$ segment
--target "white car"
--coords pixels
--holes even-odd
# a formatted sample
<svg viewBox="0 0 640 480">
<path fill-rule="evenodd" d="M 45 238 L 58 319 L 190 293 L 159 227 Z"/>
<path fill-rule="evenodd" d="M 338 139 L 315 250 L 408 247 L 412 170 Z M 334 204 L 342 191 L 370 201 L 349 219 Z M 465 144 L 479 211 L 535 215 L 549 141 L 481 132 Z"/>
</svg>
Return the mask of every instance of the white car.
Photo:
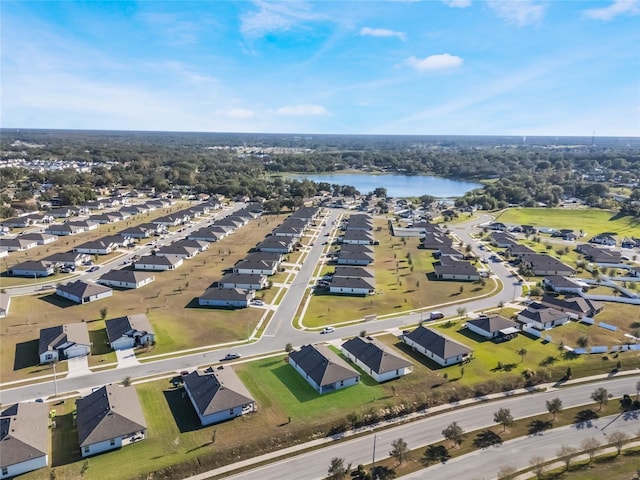
<svg viewBox="0 0 640 480">
<path fill-rule="evenodd" d="M 264 304 L 264 302 L 262 300 L 256 299 L 257 300 L 253 300 L 252 303 L 253 304 L 257 306 L 263 306 Z"/>
<path fill-rule="evenodd" d="M 325 327 L 321 332 L 321 334 L 326 334 L 335 332 L 335 329 L 336 328 L 328 326 L 330 327 Z"/>
</svg>

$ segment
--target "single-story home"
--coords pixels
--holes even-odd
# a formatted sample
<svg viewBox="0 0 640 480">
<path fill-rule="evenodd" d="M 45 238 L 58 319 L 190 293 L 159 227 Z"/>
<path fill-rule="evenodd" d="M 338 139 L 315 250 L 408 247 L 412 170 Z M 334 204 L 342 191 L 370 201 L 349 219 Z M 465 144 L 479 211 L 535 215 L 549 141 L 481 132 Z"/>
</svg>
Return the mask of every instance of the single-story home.
<svg viewBox="0 0 640 480">
<path fill-rule="evenodd" d="M 535 253 L 536 254 L 524 254 L 519 257 L 522 265 L 526 268 L 530 269 L 534 275 L 539 276 L 556 275 L 567 276 L 571 276 L 575 274 L 575 270 L 557 259 L 548 255 Z"/>
<path fill-rule="evenodd" d="M 52 224 L 45 230 L 48 234 L 60 236 L 65 236 L 74 235 L 85 232 L 86 228 L 82 226 L 68 223 L 63 223 L 61 224 Z"/>
<path fill-rule="evenodd" d="M 175 256 L 180 257 L 184 259 L 189 259 L 194 257 L 200 253 L 201 249 L 195 246 L 183 246 L 174 244 L 170 244 L 172 245 L 163 246 L 158 249 L 155 253 L 156 256 Z"/>
<path fill-rule="evenodd" d="M 235 288 L 225 288 L 213 287 L 207 289 L 198 299 L 199 305 L 204 306 L 227 307 L 241 308 L 248 307 L 255 294 L 255 290 Z"/>
<path fill-rule="evenodd" d="M 112 241 L 104 241 L 102 238 L 97 240 L 84 243 L 75 247 L 74 247 L 73 251 L 80 253 L 83 253 L 91 255 L 95 254 L 102 255 L 107 255 L 111 253 L 118 248 L 118 244 Z"/>
<path fill-rule="evenodd" d="M 539 301 L 542 305 L 554 308 L 562 312 L 567 312 L 571 316 L 580 319 L 586 317 L 593 317 L 600 313 L 605 308 L 603 303 L 579 296 L 566 296 L 563 298 L 550 295 L 546 295 Z"/>
<path fill-rule="evenodd" d="M 50 435 L 49 430 L 49 412 L 46 404 L 37 402 L 22 402 L 7 406 L 0 411 L 0 443 L 2 447 L 0 455 L 0 479 L 13 478 L 28 472 L 48 466 L 48 456 Z"/>
<path fill-rule="evenodd" d="M 23 238 L 23 236 L 18 236 L 18 237 L 6 239 L 2 239 L 0 243 L 6 249 L 11 252 L 16 251 L 23 251 L 35 248 L 38 244 L 36 240 Z"/>
<path fill-rule="evenodd" d="M 374 254 L 369 252 L 349 250 L 341 249 L 338 255 L 337 263 L 341 265 L 354 265 L 365 266 L 373 263 L 374 259 Z"/>
<path fill-rule="evenodd" d="M 403 334 L 402 339 L 404 343 L 421 353 L 441 366 L 445 367 L 454 364 L 461 363 L 469 358 L 472 352 L 472 349 L 436 331 L 422 326 L 420 326 L 411 332 Z"/>
<path fill-rule="evenodd" d="M 155 271 L 174 270 L 180 267 L 184 261 L 183 257 L 174 255 L 148 255 L 142 257 L 134 263 L 134 268 L 137 270 L 148 270 Z"/>
<path fill-rule="evenodd" d="M 155 276 L 151 273 L 133 270 L 110 270 L 97 279 L 97 283 L 108 286 L 131 289 L 139 288 L 148 284 L 155 280 Z"/>
<path fill-rule="evenodd" d="M 9 275 L 27 277 L 46 277 L 54 274 L 55 268 L 51 263 L 43 261 L 27 261 L 15 265 L 8 269 Z"/>
<path fill-rule="evenodd" d="M 334 270 L 333 277 L 334 279 L 340 277 L 351 277 L 370 278 L 374 278 L 375 274 L 373 270 L 365 267 L 353 266 L 336 266 Z"/>
<path fill-rule="evenodd" d="M 229 289 L 233 288 L 253 290 L 260 290 L 266 288 L 268 285 L 268 280 L 266 275 L 256 274 L 229 273 L 222 276 L 222 278 L 217 282 L 220 287 Z"/>
<path fill-rule="evenodd" d="M 568 314 L 557 309 L 534 302 L 518 314 L 517 319 L 521 323 L 529 325 L 539 330 L 546 330 L 567 323 L 570 319 Z"/>
<path fill-rule="evenodd" d="M 329 288 L 330 293 L 357 295 L 370 295 L 375 293 L 376 284 L 374 278 L 368 277 L 336 277 L 335 275 L 330 283 Z"/>
<path fill-rule="evenodd" d="M 278 262 L 262 260 L 255 261 L 243 259 L 236 263 L 233 268 L 233 273 L 244 274 L 257 274 L 270 276 L 275 274 L 277 272 Z"/>
<path fill-rule="evenodd" d="M 312 345 L 308 344 L 301 347 L 289 353 L 289 363 L 318 393 L 322 394 L 357 384 L 360 380 L 360 376 L 358 372 L 352 368 L 336 354 L 324 345 Z"/>
<path fill-rule="evenodd" d="M 62 253 L 56 253 L 44 258 L 44 261 L 56 265 L 65 266 L 69 267 L 70 266 L 76 267 L 81 265 L 85 262 L 90 260 L 92 258 L 87 254 L 80 253 L 76 252 L 66 252 Z"/>
<path fill-rule="evenodd" d="M 544 287 L 550 290 L 560 293 L 569 293 L 578 294 L 582 293 L 583 289 L 587 284 L 567 278 L 563 276 L 557 275 L 551 275 L 544 278 L 542 282 Z"/>
<path fill-rule="evenodd" d="M 479 317 L 468 321 L 466 323 L 467 328 L 473 332 L 488 339 L 497 339 L 506 340 L 516 337 L 519 331 L 518 324 L 515 322 L 499 315 L 491 315 L 489 316 L 483 315 Z"/>
<path fill-rule="evenodd" d="M 411 373 L 413 369 L 413 364 L 403 357 L 390 351 L 385 345 L 372 338 L 355 337 L 342 344 L 341 349 L 342 354 L 357 365 L 378 382 L 384 382 Z"/>
<path fill-rule="evenodd" d="M 111 288 L 104 286 L 86 282 L 81 280 L 77 280 L 57 287 L 56 294 L 73 302 L 81 304 L 87 303 L 112 296 L 113 292 Z"/>
<path fill-rule="evenodd" d="M 144 439 L 146 435 L 147 426 L 135 387 L 129 386 L 107 385 L 97 389 L 90 394 L 76 401 L 78 438 L 82 457 L 86 457 L 107 451 L 114 450 Z"/>
<path fill-rule="evenodd" d="M 137 314 L 105 320 L 107 336 L 110 345 L 113 350 L 119 350 L 152 344 L 155 340 L 155 336 L 152 327 L 146 314 Z"/>
<path fill-rule="evenodd" d="M 280 237 L 270 236 L 265 238 L 265 239 L 256 245 L 256 250 L 263 252 L 274 252 L 284 254 L 292 252 L 296 243 L 295 239 L 287 237 Z"/>
<path fill-rule="evenodd" d="M 44 233 L 25 233 L 17 237 L 27 240 L 35 240 L 38 245 L 46 245 L 54 242 L 58 240 L 58 236 Z"/>
<path fill-rule="evenodd" d="M 86 323 L 82 322 L 45 328 L 40 330 L 39 343 L 38 351 L 41 364 L 54 362 L 60 360 L 89 355 L 91 350 L 91 343 Z"/>
<path fill-rule="evenodd" d="M 472 281 L 477 281 L 480 277 L 478 270 L 470 263 L 466 261 L 449 259 L 446 263 L 442 261 L 434 267 L 436 278 L 443 280 Z M 448 258 L 452 258 L 444 254 L 440 259 Z"/>
<path fill-rule="evenodd" d="M 208 369 L 203 371 L 199 370 L 194 371 L 183 377 L 185 391 L 190 399 L 199 418 L 202 426 L 219 423 L 243 415 L 257 411 L 256 402 L 230 366 L 218 370 Z"/>
<path fill-rule="evenodd" d="M 374 244 L 374 240 L 373 233 L 369 231 L 363 230 L 347 230 L 343 236 L 341 240 L 343 244 L 355 244 L 370 245 Z"/>
</svg>

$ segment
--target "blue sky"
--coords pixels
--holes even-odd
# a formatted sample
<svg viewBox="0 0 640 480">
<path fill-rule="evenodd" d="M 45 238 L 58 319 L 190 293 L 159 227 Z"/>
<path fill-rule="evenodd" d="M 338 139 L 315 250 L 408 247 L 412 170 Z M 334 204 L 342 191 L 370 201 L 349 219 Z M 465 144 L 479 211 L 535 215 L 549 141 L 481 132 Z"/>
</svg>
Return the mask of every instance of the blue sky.
<svg viewBox="0 0 640 480">
<path fill-rule="evenodd" d="M 640 136 L 640 0 L 572 1 L 505 0 L 389 1 L 184 2 L 1 1 L 0 121 L 1 127 L 244 132 L 369 134 L 560 135 Z"/>
</svg>

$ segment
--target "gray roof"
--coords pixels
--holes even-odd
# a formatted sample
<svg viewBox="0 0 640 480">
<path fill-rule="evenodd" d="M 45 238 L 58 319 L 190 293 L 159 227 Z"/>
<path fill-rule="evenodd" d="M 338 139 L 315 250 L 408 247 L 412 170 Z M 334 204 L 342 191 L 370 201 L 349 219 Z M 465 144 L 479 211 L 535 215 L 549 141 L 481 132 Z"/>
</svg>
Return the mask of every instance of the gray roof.
<svg viewBox="0 0 640 480">
<path fill-rule="evenodd" d="M 490 316 L 483 316 L 467 321 L 467 324 L 471 324 L 480 329 L 491 333 L 500 331 L 509 328 L 516 328 L 518 324 L 510 320 L 499 315 L 492 315 Z"/>
<path fill-rule="evenodd" d="M 447 274 L 454 275 L 478 275 L 478 272 L 476 268 L 468 262 L 464 261 L 457 261 L 459 262 L 452 263 L 435 265 L 434 268 L 436 275 L 443 275 Z"/>
<path fill-rule="evenodd" d="M 11 405 L 0 412 L 0 440 L 2 447 L 0 458 L 0 467 L 6 467 L 47 455 L 49 447 L 48 408 L 45 403 L 20 403 Z"/>
<path fill-rule="evenodd" d="M 551 307 L 535 308 L 531 306 L 526 309 L 520 312 L 519 315 L 525 318 L 525 319 L 541 323 L 553 322 L 557 320 L 567 318 L 567 314 L 555 309 Z"/>
<path fill-rule="evenodd" d="M 126 335 L 128 332 L 132 331 L 154 334 L 152 327 L 146 314 L 137 314 L 105 320 L 106 331 L 110 343 Z"/>
<path fill-rule="evenodd" d="M 374 271 L 368 268 L 357 266 L 336 266 L 333 275 L 334 279 L 338 277 L 350 277 L 371 278 L 375 277 Z"/>
<path fill-rule="evenodd" d="M 96 284 L 85 282 L 81 280 L 77 280 L 57 287 L 57 292 L 63 292 L 78 298 L 82 298 L 94 295 L 98 295 L 112 290 L 111 288 Z"/>
<path fill-rule="evenodd" d="M 350 379 L 360 375 L 336 354 L 327 347 L 323 345 L 304 345 L 299 350 L 295 350 L 289 353 L 289 357 L 320 387 L 333 384 L 339 381 Z"/>
<path fill-rule="evenodd" d="M 545 295 L 540 301 L 541 304 L 559 309 L 563 311 L 566 310 L 573 312 L 585 314 L 595 314 L 604 308 L 604 304 L 599 302 L 578 296 L 568 297 L 562 298 L 551 295 Z"/>
<path fill-rule="evenodd" d="M 68 342 L 81 345 L 91 345 L 90 339 L 86 323 L 74 323 L 72 324 L 61 325 L 45 328 L 40 330 L 39 345 L 39 354 L 56 349 L 61 345 Z"/>
<path fill-rule="evenodd" d="M 404 336 L 443 359 L 454 357 L 470 353 L 472 349 L 431 329 L 421 326 L 410 333 Z"/>
<path fill-rule="evenodd" d="M 225 288 L 213 287 L 208 289 L 198 298 L 209 300 L 240 301 L 247 301 L 251 298 L 251 294 L 249 290 L 234 288 Z"/>
<path fill-rule="evenodd" d="M 160 256 L 152 255 L 146 255 L 137 260 L 134 264 L 155 265 L 174 265 L 179 263 L 184 260 L 182 257 L 174 255 L 158 255 Z"/>
<path fill-rule="evenodd" d="M 341 247 L 341 252 L 360 253 L 365 253 L 369 254 L 373 256 L 374 252 L 373 246 L 361 244 L 342 244 Z"/>
<path fill-rule="evenodd" d="M 577 283 L 572 280 L 560 275 L 549 275 L 544 278 L 544 282 L 549 284 L 557 288 L 581 288 L 581 286 Z"/>
<path fill-rule="evenodd" d="M 401 356 L 390 352 L 384 345 L 374 339 L 365 339 L 361 337 L 355 337 L 342 344 L 342 348 L 350 353 L 362 363 L 378 374 L 381 374 L 411 366 L 413 364 Z"/>
<path fill-rule="evenodd" d="M 111 270 L 100 276 L 98 281 L 112 281 L 119 282 L 138 283 L 147 279 L 154 276 L 152 273 L 138 271 L 132 270 Z"/>
<path fill-rule="evenodd" d="M 41 271 L 45 271 L 49 270 L 50 264 L 42 261 L 27 261 L 25 262 L 19 263 L 11 267 L 10 266 L 10 270 L 22 270 Z"/>
<path fill-rule="evenodd" d="M 374 278 L 368 277 L 334 277 L 331 282 L 331 287 L 342 288 L 351 288 L 366 289 L 375 290 L 376 284 Z"/>
<path fill-rule="evenodd" d="M 266 276 L 262 274 L 249 274 L 231 273 L 223 275 L 221 279 L 219 280 L 219 284 L 227 283 L 240 284 L 260 284 L 265 280 Z"/>
<path fill-rule="evenodd" d="M 204 416 L 227 410 L 255 402 L 244 385 L 230 367 L 225 367 L 224 369 L 215 371 L 211 369 L 203 371 L 194 371 L 184 377 L 184 386 L 190 393 L 196 408 L 200 415 Z"/>
<path fill-rule="evenodd" d="M 78 437 L 80 446 L 82 447 L 114 438 L 138 432 L 147 428 L 146 423 L 135 388 L 131 386 L 127 387 L 107 385 L 100 388 L 83 398 L 76 400 Z"/>
</svg>

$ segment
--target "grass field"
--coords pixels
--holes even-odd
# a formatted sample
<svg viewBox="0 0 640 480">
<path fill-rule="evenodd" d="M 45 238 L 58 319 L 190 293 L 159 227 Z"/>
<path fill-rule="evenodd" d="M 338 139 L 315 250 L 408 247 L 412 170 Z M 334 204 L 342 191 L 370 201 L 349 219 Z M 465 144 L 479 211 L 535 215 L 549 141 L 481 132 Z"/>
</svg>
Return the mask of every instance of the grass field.
<svg viewBox="0 0 640 480">
<path fill-rule="evenodd" d="M 241 314 L 233 310 L 202 308 L 197 305 L 197 297 L 222 275 L 222 270 L 231 266 L 239 260 L 282 220 L 283 216 L 264 216 L 210 247 L 207 251 L 186 262 L 177 270 L 154 273 L 156 280 L 143 288 L 130 290 L 114 290 L 112 299 L 78 305 L 57 296 L 52 289 L 45 294 L 12 298 L 10 315 L 1 320 L 0 381 L 4 382 L 31 377 L 30 371 L 38 370 L 37 341 L 41 328 L 67 323 L 85 321 L 92 336 L 105 339 L 104 324 L 101 320 L 100 309 L 107 307 L 107 319 L 137 313 L 147 313 L 156 334 L 156 346 L 148 355 L 236 341 L 246 339 L 264 313 L 262 309 L 244 308 Z M 114 354 L 94 343 L 94 356 L 90 364 L 108 363 L 114 360 Z M 270 291 L 264 295 L 267 299 L 272 295 Z"/>
<path fill-rule="evenodd" d="M 593 208 L 513 208 L 502 211 L 496 216 L 496 220 L 507 224 L 532 225 L 541 228 L 554 228 L 558 229 L 569 228 L 577 232 L 581 230 L 590 238 L 595 235 L 608 232 L 616 236 L 619 240 L 625 237 L 640 236 L 640 224 L 637 219 L 626 216 L 620 217 L 607 211 Z"/>
</svg>

